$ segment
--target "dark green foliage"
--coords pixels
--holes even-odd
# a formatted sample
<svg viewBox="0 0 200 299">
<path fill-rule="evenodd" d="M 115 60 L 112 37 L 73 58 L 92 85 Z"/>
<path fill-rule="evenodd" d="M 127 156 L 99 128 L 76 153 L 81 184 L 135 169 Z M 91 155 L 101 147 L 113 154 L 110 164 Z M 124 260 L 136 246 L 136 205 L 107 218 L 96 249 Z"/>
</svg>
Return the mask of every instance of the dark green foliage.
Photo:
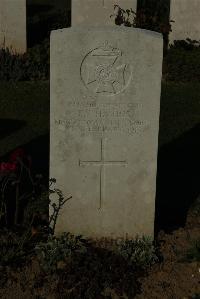
<svg viewBox="0 0 200 299">
<path fill-rule="evenodd" d="M 36 252 L 39 260 L 43 269 L 48 272 L 54 272 L 57 268 L 58 262 L 62 261 L 71 260 L 74 256 L 78 254 L 82 254 L 87 252 L 87 241 L 80 236 L 75 236 L 69 233 L 64 233 L 58 237 L 53 236 L 49 236 L 47 242 L 43 243 L 39 243 L 36 247 Z M 141 238 L 137 237 L 136 239 L 123 241 L 117 246 L 117 250 L 115 250 L 118 256 L 123 258 L 129 266 L 135 268 L 144 269 L 148 267 L 158 261 L 152 239 L 145 236 Z"/>
<path fill-rule="evenodd" d="M 20 236 L 15 233 L 11 233 L 9 230 L 5 229 L 1 231 L 0 250 L 0 265 L 2 266 L 6 265 L 11 264 L 14 262 L 16 263 L 16 261 L 22 257 L 24 252 L 21 250 L 20 243 Z"/>
<path fill-rule="evenodd" d="M 122 241 L 119 245 L 118 251 L 127 261 L 130 265 L 135 266 L 142 268 L 145 268 L 153 264 L 158 261 L 158 258 L 156 254 L 154 245 L 153 244 L 153 240 L 149 237 L 145 236 L 141 237 L 141 238 L 137 237 L 133 240 L 128 240 Z"/>
<path fill-rule="evenodd" d="M 18 81 L 41 80 L 47 80 L 49 77 L 49 41 L 47 38 L 43 43 L 32 48 L 28 49 L 28 52 L 22 55 L 18 54 L 14 54 L 7 49 L 0 49 L 0 81 Z"/>
<path fill-rule="evenodd" d="M 187 260 L 191 262 L 195 261 L 200 262 L 200 238 L 198 239 L 193 241 L 191 247 L 187 252 L 185 257 L 186 259 Z"/>
<path fill-rule="evenodd" d="M 28 49 L 27 53 L 21 55 L 10 52 L 8 49 L 0 49 L 0 81 L 19 81 L 42 80 L 49 80 L 49 58 L 50 54 L 49 45 L 49 39 L 50 31 L 66 27 L 69 25 L 65 20 L 69 20 L 68 11 L 57 11 L 55 12 L 50 10 L 49 12 L 42 13 L 38 15 L 32 16 L 29 21 L 28 27 L 30 31 L 36 33 L 32 40 L 36 39 L 33 47 Z M 37 40 L 38 35 L 42 36 Z"/>
<path fill-rule="evenodd" d="M 191 299 L 200 299 L 200 294 L 196 294 L 192 296 Z"/>
<path fill-rule="evenodd" d="M 26 72 L 26 80 L 46 80 L 49 78 L 50 58 L 50 52 L 49 39 L 45 39 L 42 43 L 42 44 L 37 45 L 32 48 L 29 49 L 27 53 Z"/>
<path fill-rule="evenodd" d="M 57 244 L 52 236 L 55 226 L 60 210 L 63 206 L 71 197 L 66 199 L 62 196 L 62 192 L 58 189 L 54 188 L 43 192 L 38 193 L 32 192 L 27 196 L 28 204 L 24 213 L 25 214 L 22 225 L 15 226 L 16 234 L 13 230 L 7 233 L 7 227 L 1 231 L 0 248 L 0 264 L 3 265 L 20 262 L 23 258 L 28 256 L 34 252 L 35 244 L 48 240 L 46 250 L 49 251 L 49 246 L 54 248 L 51 250 L 55 250 Z M 78 244 L 79 239 L 78 236 L 75 242 L 69 238 L 67 243 L 68 247 L 71 246 L 71 249 L 75 248 L 73 244 Z M 48 218 L 48 211 L 49 205 L 53 208 L 53 213 L 49 220 Z M 49 194 L 57 194 L 57 199 L 52 202 L 49 198 Z M 62 243 L 65 241 L 65 237 L 60 239 L 60 243 L 58 241 L 58 245 Z M 58 250 L 55 256 L 52 258 L 55 259 L 60 248 L 59 246 L 58 246 Z M 50 181 L 50 187 L 52 182 L 56 182 L 52 178 Z M 41 243 L 43 247 L 46 246 L 42 243 Z"/>
<path fill-rule="evenodd" d="M 49 227 L 51 230 L 51 234 L 54 235 L 55 228 L 55 224 L 56 225 L 60 210 L 63 208 L 64 204 L 72 198 L 73 197 L 65 198 L 61 190 L 58 189 L 54 187 L 52 189 L 52 185 L 56 183 L 56 180 L 52 178 L 50 180 L 50 184 L 48 194 L 47 193 L 48 198 L 52 195 L 57 195 L 57 199 L 55 199 L 55 198 L 51 200 L 51 198 L 49 199 L 49 203 L 51 210 L 51 214 L 49 218 Z"/>
<path fill-rule="evenodd" d="M 171 45 L 164 60 L 163 69 L 163 73 L 165 80 L 171 81 L 184 82 L 194 81 L 199 82 L 200 78 L 200 43 L 188 39 L 185 41 L 175 41 L 174 45 Z"/>
<path fill-rule="evenodd" d="M 69 26 L 69 24 L 65 21 L 69 19 L 69 14 L 67 10 L 59 11 L 50 10 L 46 12 L 41 12 L 34 15 L 29 18 L 28 29 L 31 33 L 33 41 L 28 43 L 33 47 L 28 49 L 27 53 L 21 55 L 11 52 L 7 49 L 0 49 L 0 81 L 21 81 L 44 80 L 48 80 L 49 78 L 50 51 L 49 46 L 49 41 L 50 31 Z"/>
<path fill-rule="evenodd" d="M 14 81 L 25 80 L 26 76 L 25 75 L 25 59 L 24 55 L 12 55 L 10 51 L 7 49 L 1 49 L 0 52 L 0 80 L 3 81 L 12 80 Z"/>
<path fill-rule="evenodd" d="M 56 237 L 50 235 L 45 243 L 40 242 L 35 248 L 36 253 L 42 267 L 44 271 L 48 272 L 52 272 L 57 270 L 58 264 L 58 262 L 63 262 L 67 259 L 71 259 L 74 255 L 78 253 L 83 254 L 81 253 L 86 253 L 87 249 L 86 249 L 84 241 L 81 237 L 82 236 L 75 236 L 69 233 L 63 233 L 60 237 Z"/>
</svg>

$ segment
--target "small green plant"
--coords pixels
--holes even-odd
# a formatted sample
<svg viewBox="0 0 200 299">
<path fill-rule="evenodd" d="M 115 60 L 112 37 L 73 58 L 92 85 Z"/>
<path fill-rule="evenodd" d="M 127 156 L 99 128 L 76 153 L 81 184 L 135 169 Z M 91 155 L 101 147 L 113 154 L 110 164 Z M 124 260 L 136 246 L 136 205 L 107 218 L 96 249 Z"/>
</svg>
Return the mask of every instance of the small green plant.
<svg viewBox="0 0 200 299">
<path fill-rule="evenodd" d="M 76 254 L 86 253 L 87 251 L 84 240 L 81 236 L 75 236 L 69 233 L 63 233 L 61 236 L 57 237 L 50 235 L 48 238 L 47 242 L 37 244 L 35 248 L 36 253 L 41 266 L 45 272 L 53 272 L 57 270 L 60 262 L 65 262 L 65 261 L 70 259 Z"/>
<path fill-rule="evenodd" d="M 187 260 L 193 262 L 191 261 L 195 261 L 199 262 L 200 260 L 200 238 L 199 238 L 196 240 L 192 241 L 192 244 L 190 248 L 187 252 L 185 257 L 186 259 Z"/>
<path fill-rule="evenodd" d="M 49 203 L 51 211 L 52 211 L 50 216 L 49 223 L 49 227 L 51 230 L 52 235 L 54 235 L 55 228 L 56 224 L 59 214 L 60 211 L 66 202 L 70 200 L 73 197 L 69 196 L 71 197 L 65 199 L 61 190 L 54 187 L 52 189 L 53 184 L 57 183 L 56 182 L 56 179 L 51 178 L 50 181 L 49 192 L 49 196 L 53 195 L 57 195 L 57 197 L 56 201 L 50 200 Z"/>
<path fill-rule="evenodd" d="M 120 253 L 131 266 L 137 266 L 143 268 L 145 268 L 157 262 L 158 260 L 152 238 L 147 236 L 139 237 L 138 236 L 133 240 L 129 240 L 121 241 L 118 248 L 119 253 Z"/>
</svg>

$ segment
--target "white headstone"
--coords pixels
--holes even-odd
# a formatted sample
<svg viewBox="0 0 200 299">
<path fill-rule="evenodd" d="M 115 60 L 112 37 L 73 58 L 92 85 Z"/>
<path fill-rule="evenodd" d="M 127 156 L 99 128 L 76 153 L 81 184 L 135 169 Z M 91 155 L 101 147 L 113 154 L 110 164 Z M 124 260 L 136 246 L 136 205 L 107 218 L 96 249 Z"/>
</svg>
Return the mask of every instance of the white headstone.
<svg viewBox="0 0 200 299">
<path fill-rule="evenodd" d="M 26 30 L 26 0 L 0 0 L 0 48 L 9 48 L 13 52 L 18 53 L 22 53 L 26 52 L 27 45 Z"/>
<path fill-rule="evenodd" d="M 108 26 L 94 29 L 74 27 L 68 29 L 53 31 L 51 35 L 51 107 L 50 176 L 57 180 L 57 186 L 64 192 L 65 196 L 73 197 L 65 206 L 61 212 L 56 228 L 57 233 L 68 231 L 77 234 L 82 234 L 88 237 L 99 238 L 103 237 L 114 238 L 133 237 L 137 234 L 152 235 L 154 230 L 154 217 L 159 117 L 162 64 L 163 41 L 160 34 L 144 30 L 114 26 Z"/>
<path fill-rule="evenodd" d="M 137 5 L 137 0 L 72 0 L 72 26 L 81 24 L 85 25 L 89 25 L 93 26 L 98 25 L 114 25 L 115 23 L 115 17 L 111 15 L 117 12 L 114 9 L 114 5 L 118 5 L 122 8 L 124 9 L 128 9 L 132 8 L 136 13 Z"/>
<path fill-rule="evenodd" d="M 170 15 L 170 20 L 176 21 L 171 23 L 172 27 L 172 31 L 170 34 L 169 38 L 171 44 L 175 40 L 184 40 L 187 38 L 191 38 L 189 39 L 200 41 L 200 0 L 171 0 Z"/>
</svg>

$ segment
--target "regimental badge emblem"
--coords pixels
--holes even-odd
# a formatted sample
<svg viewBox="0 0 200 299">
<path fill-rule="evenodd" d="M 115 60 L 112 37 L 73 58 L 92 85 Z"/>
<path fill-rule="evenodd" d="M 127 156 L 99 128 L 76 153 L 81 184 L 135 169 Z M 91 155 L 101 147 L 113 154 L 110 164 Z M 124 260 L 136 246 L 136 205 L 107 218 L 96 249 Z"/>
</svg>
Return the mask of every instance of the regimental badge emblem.
<svg viewBox="0 0 200 299">
<path fill-rule="evenodd" d="M 125 60 L 125 58 L 121 50 L 112 46 L 106 41 L 101 47 L 94 49 L 87 54 L 84 58 L 82 62 L 80 71 L 82 80 L 87 89 L 97 94 L 102 94 L 110 96 L 118 94 L 127 88 L 130 82 L 132 75 L 131 68 L 129 64 Z"/>
</svg>

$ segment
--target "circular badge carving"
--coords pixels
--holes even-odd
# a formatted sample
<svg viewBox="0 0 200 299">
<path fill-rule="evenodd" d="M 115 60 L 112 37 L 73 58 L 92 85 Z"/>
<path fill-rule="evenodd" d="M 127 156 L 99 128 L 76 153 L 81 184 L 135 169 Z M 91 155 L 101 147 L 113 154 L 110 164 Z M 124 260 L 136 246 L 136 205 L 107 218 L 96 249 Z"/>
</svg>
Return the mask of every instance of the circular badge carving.
<svg viewBox="0 0 200 299">
<path fill-rule="evenodd" d="M 82 62 L 80 71 L 82 80 L 87 89 L 88 89 L 94 93 L 99 94 L 114 95 L 118 94 L 127 88 L 130 82 L 132 74 L 130 65 L 126 63 L 123 55 L 121 50 L 113 47 L 108 44 L 106 41 L 103 46 L 92 50 L 85 56 Z"/>
</svg>

